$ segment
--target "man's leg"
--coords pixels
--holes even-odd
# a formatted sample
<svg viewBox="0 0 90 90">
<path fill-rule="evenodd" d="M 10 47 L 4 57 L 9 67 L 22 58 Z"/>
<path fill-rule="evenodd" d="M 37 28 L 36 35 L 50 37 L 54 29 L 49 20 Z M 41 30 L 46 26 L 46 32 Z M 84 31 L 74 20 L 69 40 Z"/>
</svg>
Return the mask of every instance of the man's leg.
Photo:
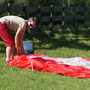
<svg viewBox="0 0 90 90">
<path fill-rule="evenodd" d="M 6 49 L 6 62 L 8 60 L 12 60 L 14 56 L 14 47 L 10 46 L 7 46 Z"/>
<path fill-rule="evenodd" d="M 0 36 L 4 42 L 6 47 L 6 60 L 8 60 L 13 59 L 14 53 L 14 48 L 15 44 L 14 43 L 14 39 L 10 31 L 11 30 L 8 30 L 7 26 L 1 23 L 0 24 Z"/>
</svg>

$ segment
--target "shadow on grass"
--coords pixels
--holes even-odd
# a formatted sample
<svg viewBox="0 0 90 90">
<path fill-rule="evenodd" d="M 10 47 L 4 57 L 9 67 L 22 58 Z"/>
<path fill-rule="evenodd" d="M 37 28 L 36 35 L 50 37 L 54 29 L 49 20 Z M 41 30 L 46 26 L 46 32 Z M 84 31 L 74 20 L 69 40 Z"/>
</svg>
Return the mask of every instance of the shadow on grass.
<svg viewBox="0 0 90 90">
<path fill-rule="evenodd" d="M 35 38 L 36 38 L 41 41 L 39 43 L 37 43 L 34 41 L 34 45 L 36 45 L 36 44 L 40 47 L 34 49 L 49 49 L 47 50 L 54 49 L 62 47 L 61 48 L 63 47 L 72 48 L 84 50 L 90 50 L 90 45 L 86 44 L 83 42 L 80 41 L 86 40 L 86 41 L 90 40 L 90 31 L 89 30 L 85 31 L 79 31 L 79 29 L 77 33 L 74 37 L 70 37 L 68 40 L 68 35 L 66 34 L 70 32 L 67 31 L 64 31 L 60 30 L 62 31 L 54 31 L 52 34 L 51 32 L 48 34 L 42 31 L 38 32 L 38 31 L 31 32 L 28 38 L 29 40 L 33 40 Z M 43 44 L 50 44 L 50 46 L 48 47 L 44 47 Z M 55 38 L 55 34 L 57 34 L 61 36 L 57 38 Z M 79 39 L 79 35 L 80 36 L 84 37 L 81 39 Z M 73 31 L 72 33 L 74 33 Z"/>
<path fill-rule="evenodd" d="M 26 41 L 26 38 L 30 40 L 34 40 L 34 45 L 35 45 L 39 46 L 34 48 L 37 49 L 49 49 L 47 50 L 53 49 L 65 47 L 69 48 L 73 49 L 72 48 L 84 50 L 90 50 L 90 44 L 86 44 L 82 41 L 84 40 L 89 41 L 90 39 L 90 29 L 86 29 L 88 30 L 77 30 L 77 32 L 76 32 L 73 30 L 69 31 L 71 30 L 54 30 L 53 32 L 49 31 L 48 32 L 47 34 L 45 31 L 40 31 L 34 30 L 30 32 L 26 32 L 26 37 L 24 38 Z M 0 53 L 4 53 L 5 51 L 5 47 L 3 43 L 0 43 Z M 72 33 L 71 32 L 75 35 L 72 37 L 68 37 L 68 34 Z M 44 47 L 45 44 L 47 44 L 50 46 L 48 47 Z M 35 38 L 39 40 L 38 44 L 35 40 Z M 55 34 L 59 35 L 58 36 L 56 39 Z M 79 36 L 84 37 L 80 39 L 79 37 L 81 37 Z M 3 41 L 1 40 L 0 40 L 1 42 Z"/>
<path fill-rule="evenodd" d="M 6 49 L 5 51 L 5 46 L 2 42 L 1 44 L 2 40 L 0 40 L 0 53 L 5 53 Z"/>
</svg>

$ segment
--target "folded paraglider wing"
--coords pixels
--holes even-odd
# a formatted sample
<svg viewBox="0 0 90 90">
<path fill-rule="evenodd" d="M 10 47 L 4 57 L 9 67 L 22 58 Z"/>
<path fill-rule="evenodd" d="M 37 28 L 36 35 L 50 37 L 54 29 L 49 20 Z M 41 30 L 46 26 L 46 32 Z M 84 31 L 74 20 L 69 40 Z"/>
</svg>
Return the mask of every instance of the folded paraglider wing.
<svg viewBox="0 0 90 90">
<path fill-rule="evenodd" d="M 33 69 L 38 71 L 42 71 L 52 73 L 56 73 L 61 75 L 65 75 L 73 77 L 82 78 L 90 78 L 90 59 L 89 59 L 85 57 L 81 57 L 67 58 L 63 58 L 49 57 L 45 55 L 41 54 L 31 54 L 27 55 L 15 56 L 13 60 L 12 61 L 8 61 L 7 63 L 8 65 L 17 67 L 22 68 L 26 68 L 30 69 L 34 70 Z"/>
</svg>

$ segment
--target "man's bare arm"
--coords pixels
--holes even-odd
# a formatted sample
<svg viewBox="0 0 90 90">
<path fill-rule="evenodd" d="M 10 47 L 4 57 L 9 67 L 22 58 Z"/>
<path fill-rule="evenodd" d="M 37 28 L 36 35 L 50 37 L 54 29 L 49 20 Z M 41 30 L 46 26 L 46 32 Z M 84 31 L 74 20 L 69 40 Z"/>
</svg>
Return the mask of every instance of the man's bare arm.
<svg viewBox="0 0 90 90">
<path fill-rule="evenodd" d="M 23 41 L 23 37 L 25 30 L 24 28 L 23 30 L 19 28 L 16 33 L 15 38 L 15 43 L 17 50 L 17 54 L 21 54 L 20 53 L 21 50 L 24 55 L 25 53 L 24 54 Z"/>
</svg>

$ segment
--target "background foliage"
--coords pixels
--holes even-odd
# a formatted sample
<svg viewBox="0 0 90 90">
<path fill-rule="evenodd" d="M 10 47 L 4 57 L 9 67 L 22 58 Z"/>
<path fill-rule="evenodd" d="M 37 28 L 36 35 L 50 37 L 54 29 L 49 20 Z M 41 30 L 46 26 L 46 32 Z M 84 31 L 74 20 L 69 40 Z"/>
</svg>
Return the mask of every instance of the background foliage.
<svg viewBox="0 0 90 90">
<path fill-rule="evenodd" d="M 0 4 L 5 4 L 9 1 L 15 4 L 24 5 L 36 6 L 39 5 L 45 6 L 52 5 L 56 5 L 60 6 L 64 5 L 73 6 L 89 6 L 90 4 L 90 0 L 0 0 Z"/>
</svg>

